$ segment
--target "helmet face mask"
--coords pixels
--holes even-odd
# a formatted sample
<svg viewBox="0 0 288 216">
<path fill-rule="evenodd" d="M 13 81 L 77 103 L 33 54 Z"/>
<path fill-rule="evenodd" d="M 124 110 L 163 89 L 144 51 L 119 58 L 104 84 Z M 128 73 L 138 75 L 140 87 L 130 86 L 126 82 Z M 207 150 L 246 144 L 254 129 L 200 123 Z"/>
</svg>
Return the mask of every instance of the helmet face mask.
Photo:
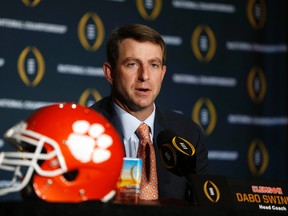
<svg viewBox="0 0 288 216">
<path fill-rule="evenodd" d="M 60 175 L 66 172 L 67 170 L 66 164 L 63 156 L 56 142 L 50 138 L 43 135 L 37 133 L 33 131 L 27 130 L 27 123 L 22 121 L 11 128 L 5 133 L 4 138 L 19 150 L 16 152 L 0 152 L 3 158 L 1 164 L 1 168 L 5 170 L 14 172 L 11 182 L 9 187 L 0 190 L 0 195 L 5 194 L 10 192 L 14 192 L 22 190 L 28 183 L 34 171 L 41 176 L 50 177 Z M 40 167 L 44 160 L 52 160 L 57 161 L 58 167 L 54 166 L 55 170 L 44 170 Z M 52 150 L 48 155 L 44 147 L 44 143 L 46 145 L 51 145 Z"/>
<path fill-rule="evenodd" d="M 14 172 L 13 177 L 8 187 L 0 188 L 0 195 L 4 195 L 8 193 L 22 190 L 30 182 L 32 182 L 33 189 L 39 198 L 47 201 L 58 202 L 79 202 L 87 200 L 99 200 L 106 201 L 112 198 L 115 192 L 114 190 L 122 168 L 123 159 L 124 153 L 121 139 L 116 131 L 113 127 L 104 117 L 93 110 L 79 105 L 67 103 L 68 104 L 56 104 L 41 108 L 34 113 L 25 121 L 18 124 L 11 128 L 5 133 L 4 137 L 8 142 L 19 150 L 18 152 L 0 152 L 0 169 L 12 172 Z"/>
</svg>

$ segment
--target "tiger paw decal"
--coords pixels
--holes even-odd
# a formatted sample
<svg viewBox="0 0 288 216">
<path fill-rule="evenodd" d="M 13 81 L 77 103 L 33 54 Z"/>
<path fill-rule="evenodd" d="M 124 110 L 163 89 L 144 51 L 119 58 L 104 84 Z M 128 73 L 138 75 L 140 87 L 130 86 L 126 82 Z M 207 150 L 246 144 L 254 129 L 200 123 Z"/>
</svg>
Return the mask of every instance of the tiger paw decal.
<svg viewBox="0 0 288 216">
<path fill-rule="evenodd" d="M 83 120 L 79 120 L 74 122 L 72 126 L 74 132 L 70 134 L 66 143 L 73 156 L 78 160 L 84 163 L 87 163 L 92 161 L 95 163 L 101 163 L 108 160 L 111 156 L 111 152 L 107 149 L 113 144 L 113 139 L 109 135 L 105 134 L 105 128 L 100 124 L 94 123 L 96 124 L 91 124 L 87 121 Z"/>
</svg>

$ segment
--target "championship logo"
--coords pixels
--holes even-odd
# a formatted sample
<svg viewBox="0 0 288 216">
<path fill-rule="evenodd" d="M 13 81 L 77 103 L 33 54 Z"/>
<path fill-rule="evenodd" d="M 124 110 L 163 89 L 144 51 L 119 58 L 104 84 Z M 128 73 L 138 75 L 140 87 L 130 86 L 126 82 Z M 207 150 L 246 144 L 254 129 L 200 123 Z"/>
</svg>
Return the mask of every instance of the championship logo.
<svg viewBox="0 0 288 216">
<path fill-rule="evenodd" d="M 201 98 L 195 103 L 192 114 L 192 119 L 197 123 L 202 126 L 204 133 L 206 136 L 210 135 L 213 131 L 216 125 L 217 120 L 217 116 L 215 108 L 211 100 L 206 98 Z"/>
<path fill-rule="evenodd" d="M 211 180 L 207 180 L 204 184 L 203 186 L 203 190 L 205 195 L 211 202 L 216 203 L 219 201 L 220 197 L 220 192 L 218 188 Z"/>
<path fill-rule="evenodd" d="M 78 35 L 80 42 L 85 49 L 90 52 L 93 52 L 97 50 L 102 44 L 104 39 L 105 32 L 103 23 L 98 15 L 92 12 L 87 12 L 81 19 L 78 25 Z"/>
<path fill-rule="evenodd" d="M 161 11 L 162 5 L 162 0 L 138 0 L 136 1 L 137 7 L 137 8 L 141 16 L 146 20 L 154 20 L 157 18 Z"/>
<path fill-rule="evenodd" d="M 261 103 L 263 100 L 266 94 L 266 80 L 265 76 L 263 72 L 260 68 L 256 67 L 253 67 L 250 71 L 248 76 L 247 83 L 247 87 L 249 95 L 253 102 L 257 103 Z"/>
<path fill-rule="evenodd" d="M 266 4 L 265 0 L 248 0 L 247 7 L 247 14 L 248 20 L 252 27 L 256 29 L 262 29 L 265 24 L 266 20 Z"/>
<path fill-rule="evenodd" d="M 45 63 L 43 58 L 40 52 L 37 48 L 32 46 L 27 46 L 21 53 L 18 59 L 17 66 L 19 75 L 24 84 L 30 87 L 34 87 L 38 85 L 42 79 L 44 75 L 45 71 Z"/>
<path fill-rule="evenodd" d="M 268 165 L 269 159 L 269 155 L 267 150 L 265 146 L 261 140 L 257 139 L 253 140 L 249 147 L 248 152 L 248 165 L 251 172 L 254 176 L 260 176 L 265 172 Z"/>
<path fill-rule="evenodd" d="M 80 103 L 81 105 L 89 107 L 94 104 L 94 103 L 102 98 L 100 94 L 97 90 L 90 88 L 89 88 L 85 90 L 80 97 L 79 101 L 79 105 Z"/>
<path fill-rule="evenodd" d="M 42 0 L 22 0 L 23 3 L 28 7 L 34 7 L 38 5 L 41 1 Z"/>
<path fill-rule="evenodd" d="M 205 25 L 201 25 L 197 26 L 192 35 L 191 40 L 191 44 L 193 52 L 196 58 L 201 62 L 209 62 L 213 57 L 216 51 L 216 39 L 214 34 L 212 30 L 209 26 Z"/>
</svg>

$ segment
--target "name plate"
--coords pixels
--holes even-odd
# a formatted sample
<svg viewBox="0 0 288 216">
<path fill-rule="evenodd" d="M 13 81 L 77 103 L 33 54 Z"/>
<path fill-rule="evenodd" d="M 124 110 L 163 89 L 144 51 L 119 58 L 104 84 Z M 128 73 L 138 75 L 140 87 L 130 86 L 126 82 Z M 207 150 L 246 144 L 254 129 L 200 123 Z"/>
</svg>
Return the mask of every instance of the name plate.
<svg viewBox="0 0 288 216">
<path fill-rule="evenodd" d="M 231 178 L 222 176 L 202 175 L 191 175 L 190 184 L 195 193 L 195 201 L 196 205 L 215 207 L 240 210 L 277 212 L 287 213 L 288 207 L 288 196 L 287 183 L 283 181 L 265 181 L 245 179 Z"/>
</svg>

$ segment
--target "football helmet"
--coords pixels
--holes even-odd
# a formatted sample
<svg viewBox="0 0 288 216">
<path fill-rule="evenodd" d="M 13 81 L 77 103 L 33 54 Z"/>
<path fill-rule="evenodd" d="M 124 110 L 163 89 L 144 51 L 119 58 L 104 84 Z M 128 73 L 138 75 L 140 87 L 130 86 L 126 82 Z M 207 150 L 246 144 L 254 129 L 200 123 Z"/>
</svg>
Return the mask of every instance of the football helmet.
<svg viewBox="0 0 288 216">
<path fill-rule="evenodd" d="M 18 152 L 0 152 L 0 168 L 13 173 L 9 187 L 0 188 L 0 195 L 22 190 L 28 183 L 31 184 L 36 195 L 43 200 L 53 202 L 80 202 L 88 200 L 99 200 L 105 202 L 113 198 L 115 194 L 116 185 L 122 169 L 124 153 L 122 141 L 117 132 L 109 121 L 96 111 L 78 104 L 68 103 L 57 103 L 40 108 L 31 114 L 27 120 L 19 123 L 7 131 L 4 135 L 5 140 L 12 145 L 17 148 Z"/>
</svg>

